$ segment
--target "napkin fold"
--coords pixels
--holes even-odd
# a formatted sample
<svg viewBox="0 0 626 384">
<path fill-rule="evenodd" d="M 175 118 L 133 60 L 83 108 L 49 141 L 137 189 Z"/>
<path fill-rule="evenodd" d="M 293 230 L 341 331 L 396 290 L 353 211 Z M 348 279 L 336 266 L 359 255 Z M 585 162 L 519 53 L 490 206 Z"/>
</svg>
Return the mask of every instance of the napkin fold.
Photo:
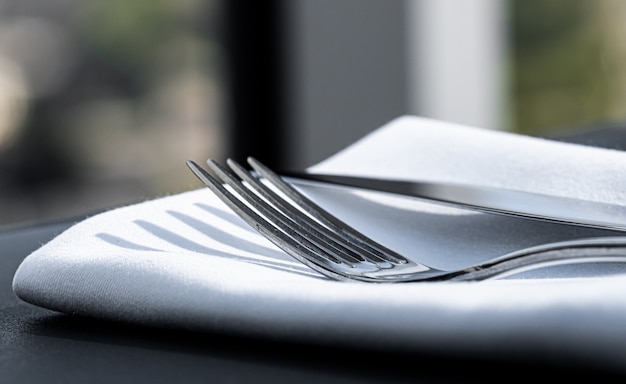
<svg viewBox="0 0 626 384">
<path fill-rule="evenodd" d="M 581 265 L 537 271 L 504 279 L 480 282 L 377 284 L 331 281 L 289 257 L 237 217 L 205 187 L 111 210 L 79 222 L 25 258 L 14 275 L 13 290 L 21 300 L 56 311 L 157 327 L 230 332 L 296 341 L 478 356 L 530 356 L 626 371 L 626 266 Z M 567 143 L 410 116 L 401 116 L 309 169 L 315 172 L 387 177 L 496 186 L 626 205 L 626 152 Z M 460 268 L 530 246 L 566 240 L 622 236 L 617 232 L 480 213 L 390 194 L 329 187 L 303 182 L 297 187 L 345 221 L 398 252 L 439 269 Z"/>
</svg>

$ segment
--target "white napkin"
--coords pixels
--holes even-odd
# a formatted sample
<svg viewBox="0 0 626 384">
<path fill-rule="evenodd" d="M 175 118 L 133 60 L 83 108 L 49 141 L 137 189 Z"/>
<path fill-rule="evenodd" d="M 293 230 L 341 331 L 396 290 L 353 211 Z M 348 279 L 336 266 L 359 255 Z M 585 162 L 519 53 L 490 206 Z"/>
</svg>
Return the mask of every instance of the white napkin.
<svg viewBox="0 0 626 384">
<path fill-rule="evenodd" d="M 623 268 L 590 277 L 567 268 L 514 278 L 473 283 L 430 283 L 384 284 L 332 282 L 292 259 L 247 226 L 205 187 L 195 190 L 105 212 L 78 223 L 28 256 L 19 267 L 12 282 L 15 294 L 24 301 L 61 312 L 153 326 L 261 335 L 278 339 L 455 354 L 529 356 L 596 364 L 626 370 L 626 275 Z M 403 115 L 310 169 L 319 172 L 435 180 L 491 185 L 626 204 L 626 152 L 575 145 Z M 304 183 L 299 187 L 341 218 L 399 252 L 439 269 L 453 269 L 529 246 L 565 240 L 616 235 L 620 233 L 466 211 L 432 203 L 380 193 L 317 187 Z"/>
</svg>

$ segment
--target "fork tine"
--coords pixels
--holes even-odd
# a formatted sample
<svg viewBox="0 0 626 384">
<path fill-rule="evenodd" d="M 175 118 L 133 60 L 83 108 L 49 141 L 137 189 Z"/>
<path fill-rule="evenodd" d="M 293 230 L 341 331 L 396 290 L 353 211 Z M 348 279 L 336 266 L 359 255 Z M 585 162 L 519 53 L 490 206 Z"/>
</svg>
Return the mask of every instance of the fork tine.
<svg viewBox="0 0 626 384">
<path fill-rule="evenodd" d="M 191 170 L 207 187 L 245 221 L 277 246 L 302 263 L 326 276 L 339 280 L 350 280 L 349 276 L 338 271 L 337 266 L 341 264 L 340 260 L 333 261 L 313 244 L 312 244 L 305 238 L 300 238 L 295 234 L 296 239 L 287 235 L 262 217 L 244 203 L 237 197 L 227 190 L 223 184 L 192 160 L 188 160 L 186 163 Z"/>
<path fill-rule="evenodd" d="M 381 268 L 391 268 L 392 266 L 387 259 L 381 257 L 362 244 L 329 229 L 321 223 L 315 220 L 280 196 L 261 182 L 258 178 L 252 176 L 252 174 L 232 159 L 228 159 L 227 163 L 232 170 L 243 180 L 266 200 L 286 214 L 285 219 L 293 221 L 292 218 L 298 217 L 296 225 L 300 226 L 305 233 L 317 239 L 350 257 L 352 262 L 362 262 L 366 261 L 374 263 Z"/>
<path fill-rule="evenodd" d="M 476 281 L 504 277 L 529 270 L 555 265 L 594 262 L 613 262 L 626 263 L 626 242 L 623 238 L 587 239 L 545 244 L 511 253 L 462 269 L 447 271 L 435 268 L 407 259 L 402 263 L 389 263 L 389 267 L 382 267 L 363 258 L 349 254 L 342 256 L 345 251 L 340 242 L 334 245 L 324 233 L 332 230 L 328 228 L 314 232 L 310 232 L 316 225 L 301 225 L 301 217 L 307 217 L 303 210 L 312 210 L 311 215 L 325 216 L 341 228 L 341 222 L 325 211 L 316 209 L 316 205 L 258 162 L 250 160 L 258 175 L 249 172 L 233 161 L 228 161 L 232 171 L 242 175 L 241 179 L 212 160 L 207 161 L 213 175 L 189 159 L 187 164 L 194 174 L 237 214 L 260 233 L 297 260 L 318 272 L 335 280 L 358 281 L 385 283 L 440 281 Z M 289 209 L 286 214 L 262 197 L 275 194 L 261 181 L 266 181 L 285 193 L 294 196 L 297 204 Z M 306 200 L 311 207 L 299 209 L 300 200 Z M 276 196 L 278 203 L 283 198 Z"/>
<path fill-rule="evenodd" d="M 331 234 L 327 231 L 324 234 L 322 229 L 317 229 L 313 226 L 307 225 L 302 220 L 305 216 L 301 213 L 295 211 L 295 209 L 287 204 L 282 204 L 276 208 L 252 194 L 252 189 L 247 188 L 228 171 L 215 161 L 208 159 L 207 163 L 212 171 L 224 182 L 232 188 L 256 210 L 260 212 L 290 236 L 301 242 L 303 238 L 320 248 L 333 258 L 333 261 L 337 262 L 352 263 L 365 261 L 364 258 L 349 249 L 334 241 Z M 235 162 L 230 161 L 233 166 L 237 166 Z M 300 235 L 306 232 L 306 237 Z"/>
<path fill-rule="evenodd" d="M 346 223 L 332 215 L 284 181 L 281 177 L 253 157 L 248 157 L 248 163 L 262 176 L 269 181 L 276 187 L 311 215 L 328 227 L 333 229 L 337 233 L 342 235 L 346 241 L 358 244 L 370 253 L 390 262 L 395 263 L 407 263 L 406 258 L 357 231 Z"/>
</svg>

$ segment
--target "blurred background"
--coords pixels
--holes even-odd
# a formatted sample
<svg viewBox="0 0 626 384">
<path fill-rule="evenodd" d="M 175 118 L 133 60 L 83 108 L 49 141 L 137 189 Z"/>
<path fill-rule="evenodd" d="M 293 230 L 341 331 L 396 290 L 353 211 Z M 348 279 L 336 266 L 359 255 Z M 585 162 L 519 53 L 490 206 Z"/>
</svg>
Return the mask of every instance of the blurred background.
<svg viewBox="0 0 626 384">
<path fill-rule="evenodd" d="M 598 129 L 620 130 L 626 116 L 626 2 L 619 0 L 281 0 L 0 0 L 0 228 L 71 218 L 201 187 L 186 166 L 184 160 L 233 157 L 241 161 L 249 154 L 278 169 L 306 167 L 334 153 L 369 132 L 403 114 L 413 114 L 492 129 L 498 129 L 545 137 L 574 136 Z M 620 146 L 615 140 L 606 145 Z"/>
</svg>

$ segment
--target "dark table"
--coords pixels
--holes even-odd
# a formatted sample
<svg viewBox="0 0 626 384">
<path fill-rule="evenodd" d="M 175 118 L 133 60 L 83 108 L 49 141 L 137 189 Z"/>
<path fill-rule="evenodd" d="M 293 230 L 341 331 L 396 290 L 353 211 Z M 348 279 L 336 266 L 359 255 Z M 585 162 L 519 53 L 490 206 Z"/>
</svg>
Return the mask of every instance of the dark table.
<svg viewBox="0 0 626 384">
<path fill-rule="evenodd" d="M 448 382 L 526 380 L 556 377 L 560 379 L 588 378 L 605 382 L 614 379 L 624 381 L 625 377 L 590 366 L 568 364 L 557 356 L 498 356 L 497 351 L 491 356 L 473 356 L 435 355 L 426 351 L 399 351 L 367 350 L 325 345 L 303 345 L 261 337 L 253 338 L 230 334 L 196 333 L 182 330 L 160 329 L 108 322 L 49 311 L 20 301 L 12 291 L 11 282 L 16 269 L 24 257 L 74 223 L 75 218 L 57 222 L 4 229 L 0 233 L 0 383 L 67 383 L 76 382 L 137 383 L 250 382 L 293 383 Z M 622 141 L 626 136 L 621 129 L 610 127 L 593 135 L 585 134 L 573 136 L 571 141 L 591 141 L 609 146 L 620 146 L 613 136 L 617 133 Z"/>
</svg>

